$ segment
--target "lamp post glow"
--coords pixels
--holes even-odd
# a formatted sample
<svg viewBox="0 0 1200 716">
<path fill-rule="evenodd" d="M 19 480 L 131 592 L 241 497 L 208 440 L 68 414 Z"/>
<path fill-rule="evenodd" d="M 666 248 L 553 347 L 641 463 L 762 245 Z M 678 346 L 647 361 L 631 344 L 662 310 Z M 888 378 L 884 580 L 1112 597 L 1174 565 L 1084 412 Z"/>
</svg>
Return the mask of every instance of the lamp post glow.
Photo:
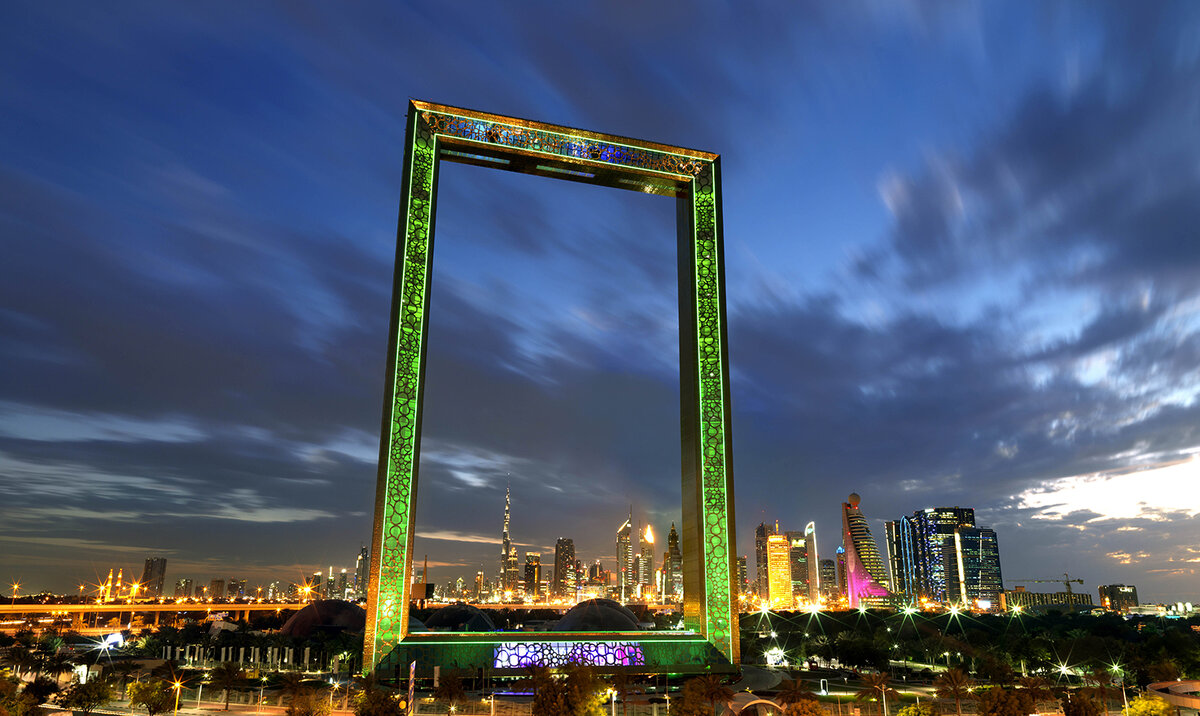
<svg viewBox="0 0 1200 716">
<path fill-rule="evenodd" d="M 181 691 L 182 683 L 178 680 L 173 683 L 173 687 L 175 692 L 174 714 L 177 716 L 178 712 L 179 700 Z"/>
</svg>

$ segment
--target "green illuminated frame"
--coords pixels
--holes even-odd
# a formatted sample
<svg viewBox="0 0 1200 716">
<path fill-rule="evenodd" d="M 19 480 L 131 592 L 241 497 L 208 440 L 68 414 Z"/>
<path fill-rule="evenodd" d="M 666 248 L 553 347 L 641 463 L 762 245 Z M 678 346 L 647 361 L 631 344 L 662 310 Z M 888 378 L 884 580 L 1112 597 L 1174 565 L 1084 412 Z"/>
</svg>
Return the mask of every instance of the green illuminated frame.
<svg viewBox="0 0 1200 716">
<path fill-rule="evenodd" d="M 706 639 L 733 664 L 738 662 L 731 423 L 724 282 L 719 155 L 704 152 L 412 100 L 409 107 L 389 339 L 389 354 L 372 545 L 363 669 L 369 671 L 407 638 L 414 530 L 438 166 L 444 160 L 676 197 L 679 303 L 684 584 L 684 625 Z"/>
</svg>

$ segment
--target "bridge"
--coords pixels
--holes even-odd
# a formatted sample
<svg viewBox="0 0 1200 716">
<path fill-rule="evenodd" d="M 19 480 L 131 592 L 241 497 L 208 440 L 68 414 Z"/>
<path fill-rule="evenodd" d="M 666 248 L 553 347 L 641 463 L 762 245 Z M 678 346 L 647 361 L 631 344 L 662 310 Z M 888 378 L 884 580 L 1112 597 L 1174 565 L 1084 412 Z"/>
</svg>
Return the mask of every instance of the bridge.
<svg viewBox="0 0 1200 716">
<path fill-rule="evenodd" d="M 1200 711 L 1200 680 L 1182 680 L 1175 681 L 1152 683 L 1147 686 L 1147 691 L 1166 700 L 1170 704 L 1178 708 Z"/>
<path fill-rule="evenodd" d="M 12 631 L 27 627 L 31 619 L 40 624 L 52 623 L 63 617 L 71 616 L 73 629 L 84 630 L 87 616 L 105 614 L 119 616 L 128 613 L 131 621 L 134 615 L 154 615 L 153 623 L 157 625 L 165 612 L 176 617 L 216 613 L 237 614 L 236 619 L 248 619 L 250 612 L 283 612 L 303 609 L 309 603 L 283 603 L 261 602 L 239 603 L 171 602 L 56 604 L 0 604 L 0 631 Z M 101 627 L 95 628 L 101 631 L 112 631 Z"/>
</svg>

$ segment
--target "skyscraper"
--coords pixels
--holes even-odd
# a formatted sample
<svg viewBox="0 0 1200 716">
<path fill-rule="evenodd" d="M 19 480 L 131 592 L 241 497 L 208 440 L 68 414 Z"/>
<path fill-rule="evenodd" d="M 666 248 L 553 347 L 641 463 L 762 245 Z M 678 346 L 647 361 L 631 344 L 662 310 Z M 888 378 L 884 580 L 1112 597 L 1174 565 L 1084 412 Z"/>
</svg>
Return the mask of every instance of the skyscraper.
<svg viewBox="0 0 1200 716">
<path fill-rule="evenodd" d="M 644 531 L 640 534 L 640 552 L 638 566 L 638 584 L 639 596 L 648 597 L 653 590 L 654 580 L 654 537 L 651 527 L 647 524 Z"/>
<path fill-rule="evenodd" d="M 164 588 L 165 574 L 167 559 L 160 557 L 152 557 L 145 560 L 141 581 L 141 587 L 138 596 L 149 599 L 157 599 L 164 596 Z"/>
<path fill-rule="evenodd" d="M 1003 590 L 997 539 L 994 530 L 976 527 L 974 509 L 955 506 L 926 508 L 887 524 L 888 549 L 894 590 L 912 599 L 921 598 L 970 606 L 996 605 Z"/>
<path fill-rule="evenodd" d="M 911 597 L 922 597 L 936 601 L 960 602 L 961 598 L 958 587 L 955 533 L 959 527 L 975 527 L 974 509 L 955 507 L 925 508 L 888 525 L 889 555 L 894 561 L 891 571 L 898 581 L 894 588 Z"/>
<path fill-rule="evenodd" d="M 814 604 L 818 602 L 820 597 L 820 587 L 822 578 L 819 567 L 819 558 L 815 528 L 815 522 L 811 521 L 805 526 L 805 535 L 808 551 L 807 559 L 808 573 L 809 601 Z"/>
<path fill-rule="evenodd" d="M 952 600 L 973 608 L 988 609 L 999 606 L 1003 583 L 996 532 L 989 528 L 959 526 L 954 532 L 955 558 L 950 583 L 957 586 L 957 598 Z"/>
<path fill-rule="evenodd" d="M 560 538 L 556 541 L 554 570 L 551 594 L 555 597 L 574 597 L 576 592 L 577 580 L 575 553 L 575 548 L 572 538 Z"/>
<path fill-rule="evenodd" d="M 516 546 L 512 544 L 510 537 L 510 486 L 506 491 L 502 537 L 502 553 L 500 559 L 500 576 L 501 590 L 505 592 L 513 592 L 517 590 L 520 579 L 518 564 L 518 558 Z"/>
<path fill-rule="evenodd" d="M 763 522 L 755 529 L 756 578 L 755 584 L 756 592 L 761 599 L 768 599 L 768 571 L 767 538 L 775 533 L 776 529 L 767 523 Z"/>
<path fill-rule="evenodd" d="M 1132 585 L 1115 584 L 1113 585 L 1103 585 L 1099 586 L 1100 605 L 1107 610 L 1116 611 L 1124 611 L 1139 606 L 1139 602 L 1136 587 Z"/>
<path fill-rule="evenodd" d="M 803 532 L 792 530 L 783 532 L 788 544 L 792 590 L 794 598 L 804 601 L 808 601 L 809 587 L 809 568 L 808 543 Z"/>
<path fill-rule="evenodd" d="M 840 592 L 839 591 L 835 561 L 831 559 L 823 559 L 819 561 L 820 575 L 820 589 L 821 595 L 826 601 L 830 602 L 836 600 Z"/>
<path fill-rule="evenodd" d="M 527 598 L 531 597 L 536 599 L 540 594 L 541 581 L 542 575 L 541 570 L 540 553 L 531 553 L 527 552 L 526 555 L 524 580 L 525 584 L 525 594 Z"/>
<path fill-rule="evenodd" d="M 846 577 L 846 594 L 850 608 L 857 608 L 864 599 L 888 597 L 889 593 L 886 586 L 887 582 L 877 546 L 871 534 L 867 521 L 859 509 L 861 498 L 857 493 L 851 493 L 846 503 L 842 504 L 843 522 L 843 547 L 845 551 Z"/>
<path fill-rule="evenodd" d="M 837 581 L 838 587 L 838 595 L 844 598 L 847 594 L 846 563 L 845 549 L 844 546 L 839 546 L 835 552 Z"/>
<path fill-rule="evenodd" d="M 620 602 L 625 603 L 634 595 L 637 576 L 634 567 L 634 560 L 632 540 L 632 508 L 629 517 L 617 530 L 616 543 L 617 576 L 620 588 Z"/>
<path fill-rule="evenodd" d="M 767 537 L 768 591 L 767 598 L 772 609 L 783 610 L 791 610 L 794 606 L 791 565 L 790 546 L 788 538 L 784 535 L 778 534 L 773 534 Z"/>
<path fill-rule="evenodd" d="M 739 595 L 748 595 L 750 587 L 748 573 L 748 555 L 742 555 L 737 558 L 737 575 Z"/>
<path fill-rule="evenodd" d="M 366 598 L 369 578 L 369 554 L 366 545 L 361 545 L 359 554 L 356 559 L 354 582 L 354 592 L 355 598 L 360 600 Z"/>
<path fill-rule="evenodd" d="M 669 587 L 670 592 L 667 596 L 669 600 L 678 603 L 682 601 L 683 591 L 682 555 L 680 550 L 679 537 L 675 524 L 672 522 L 668 537 L 668 548 L 664 568 L 666 575 L 665 586 Z"/>
<path fill-rule="evenodd" d="M 190 598 L 193 594 L 193 579 L 181 578 L 175 583 L 174 598 Z"/>
</svg>

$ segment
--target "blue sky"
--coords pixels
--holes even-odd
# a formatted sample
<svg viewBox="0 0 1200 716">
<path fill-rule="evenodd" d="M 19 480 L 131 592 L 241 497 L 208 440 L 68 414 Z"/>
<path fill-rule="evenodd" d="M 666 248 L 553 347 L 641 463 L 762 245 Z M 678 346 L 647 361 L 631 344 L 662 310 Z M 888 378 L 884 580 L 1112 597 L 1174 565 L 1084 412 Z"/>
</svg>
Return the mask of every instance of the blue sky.
<svg viewBox="0 0 1200 716">
<path fill-rule="evenodd" d="M 9 4 L 0 36 L 0 517 L 0 577 L 57 589 L 155 553 L 169 557 L 169 577 L 294 579 L 327 564 L 347 565 L 369 534 L 405 110 L 410 97 L 715 151 L 722 154 L 739 552 L 748 554 L 760 519 L 795 529 L 815 519 L 825 555 L 837 545 L 838 505 L 853 488 L 874 524 L 931 505 L 967 505 L 998 532 L 1006 577 L 1081 576 L 1088 584 L 1134 582 L 1145 599 L 1197 598 L 1200 533 L 1199 409 L 1200 221 L 1200 16 L 1190 4 L 860 2 L 766 9 L 731 3 L 543 5 L 510 14 L 476 3 L 415 5 L 398 3 Z M 504 484 L 514 485 L 514 537 L 535 551 L 572 536 L 582 559 L 611 558 L 613 534 L 630 502 L 661 534 L 678 513 L 677 369 L 671 201 L 451 164 L 441 178 L 418 544 L 443 579 L 494 568 Z"/>
</svg>

